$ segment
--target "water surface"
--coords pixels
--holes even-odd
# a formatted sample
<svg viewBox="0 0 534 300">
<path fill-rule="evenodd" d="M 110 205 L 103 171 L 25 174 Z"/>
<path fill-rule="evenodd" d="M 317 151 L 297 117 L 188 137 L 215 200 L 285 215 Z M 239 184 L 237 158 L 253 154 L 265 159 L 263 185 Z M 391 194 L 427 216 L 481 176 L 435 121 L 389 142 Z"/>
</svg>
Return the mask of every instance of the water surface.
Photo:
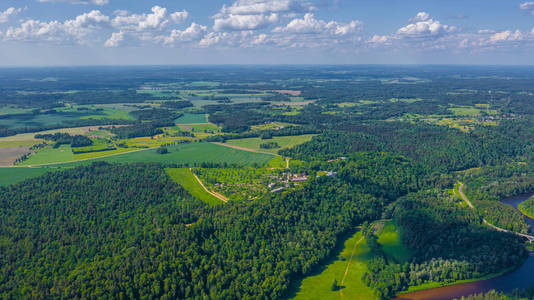
<svg viewBox="0 0 534 300">
<path fill-rule="evenodd" d="M 516 289 L 522 289 L 534 285 L 534 256 L 530 256 L 519 268 L 507 274 L 491 279 L 469 283 L 461 284 L 445 287 L 432 289 L 406 294 L 395 298 L 395 300 L 448 300 L 479 293 L 484 293 L 493 290 L 504 292 L 510 292 Z M 501 202 L 512 206 L 516 208 L 522 202 L 528 199 L 531 195 L 525 195 L 508 198 L 501 201 Z M 534 220 L 525 216 L 526 223 L 531 226 L 530 232 L 534 234 Z"/>
</svg>

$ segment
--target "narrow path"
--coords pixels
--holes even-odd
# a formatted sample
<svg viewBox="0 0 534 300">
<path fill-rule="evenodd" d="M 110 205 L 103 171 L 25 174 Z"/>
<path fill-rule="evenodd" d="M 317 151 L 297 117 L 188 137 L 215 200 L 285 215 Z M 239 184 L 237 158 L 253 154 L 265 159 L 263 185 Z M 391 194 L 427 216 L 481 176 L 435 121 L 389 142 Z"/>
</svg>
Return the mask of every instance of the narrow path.
<svg viewBox="0 0 534 300">
<path fill-rule="evenodd" d="M 482 218 L 483 223 L 497 231 L 510 233 L 526 238 L 530 241 L 534 241 L 534 236 L 532 236 L 520 233 L 507 230 L 496 226 L 490 223 L 484 218 Z M 464 183 L 460 183 L 460 185 L 458 189 L 458 192 L 460 196 L 467 204 L 471 209 L 475 209 L 475 208 L 471 202 L 465 195 L 463 192 Z"/>
<path fill-rule="evenodd" d="M 290 159 L 288 158 L 286 158 L 286 169 L 290 169 L 289 168 Z"/>
<path fill-rule="evenodd" d="M 9 166 L 12 168 L 31 168 L 47 166 L 54 165 L 61 165 L 80 162 L 93 160 L 105 158 L 115 156 L 133 153 L 142 151 L 146 151 L 155 149 L 157 148 L 146 148 L 137 150 L 118 153 L 113 154 L 104 156 L 94 157 L 85 159 L 69 161 L 65 162 L 57 162 L 41 164 L 25 165 L 19 165 Z"/>
<path fill-rule="evenodd" d="M 342 287 L 346 278 L 347 274 L 348 274 L 350 265 L 354 255 L 355 251 L 357 247 L 364 239 L 364 237 L 362 233 L 362 237 L 357 241 L 355 243 L 352 250 L 351 255 L 348 261 L 344 274 L 340 283 L 340 286 Z M 344 299 L 343 290 L 343 288 L 340 289 L 340 296 L 343 300 Z"/>
<path fill-rule="evenodd" d="M 244 151 L 258 153 L 270 155 L 275 156 L 280 156 L 280 155 L 272 153 L 266 152 L 261 151 L 243 147 L 231 145 L 224 143 L 216 142 L 212 142 L 212 144 L 214 144 L 226 147 Z"/>
<path fill-rule="evenodd" d="M 230 200 L 226 197 L 216 192 L 213 192 L 207 189 L 203 183 L 200 179 L 192 170 L 192 168 L 189 168 L 190 172 L 191 172 L 198 182 L 203 188 L 206 192 L 217 198 L 226 203 Z"/>
</svg>

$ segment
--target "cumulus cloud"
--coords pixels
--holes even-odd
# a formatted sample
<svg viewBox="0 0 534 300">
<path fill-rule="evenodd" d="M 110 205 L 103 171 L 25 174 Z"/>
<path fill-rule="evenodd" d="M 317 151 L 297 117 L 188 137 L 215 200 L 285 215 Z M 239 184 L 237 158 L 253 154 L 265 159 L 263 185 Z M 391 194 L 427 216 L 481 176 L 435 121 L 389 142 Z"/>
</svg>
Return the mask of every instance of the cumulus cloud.
<svg viewBox="0 0 534 300">
<path fill-rule="evenodd" d="M 13 17 L 19 14 L 22 10 L 21 8 L 17 8 L 11 7 L 2 12 L 0 10 L 0 23 L 7 23 L 11 17 Z"/>
<path fill-rule="evenodd" d="M 218 31 L 231 30 L 253 30 L 262 29 L 274 24 L 278 23 L 279 19 L 279 15 L 275 13 L 271 13 L 270 15 L 230 15 L 223 18 L 219 18 L 214 20 L 214 30 Z"/>
<path fill-rule="evenodd" d="M 522 32 L 518 30 L 514 32 L 507 30 L 508 31 L 498 32 L 493 34 L 489 39 L 489 41 L 494 43 L 498 42 L 507 41 L 518 41 L 523 40 L 524 36 Z"/>
<path fill-rule="evenodd" d="M 368 43 L 375 44 L 387 44 L 390 39 L 388 36 L 384 35 L 374 35 L 368 42 Z"/>
<path fill-rule="evenodd" d="M 438 21 L 431 18 L 429 14 L 425 12 L 420 12 L 415 17 L 411 19 L 414 23 L 408 25 L 397 30 L 396 34 L 400 37 L 413 38 L 417 38 L 432 37 L 441 36 L 445 34 L 450 33 L 456 30 L 456 27 L 442 24 Z"/>
<path fill-rule="evenodd" d="M 224 5 L 220 11 L 213 17 L 214 21 L 214 30 L 219 31 L 233 31 L 254 30 L 263 29 L 269 26 L 277 24 L 285 17 L 294 16 L 295 13 L 302 13 L 315 9 L 311 4 L 302 0 L 239 0 L 228 6 Z"/>
<path fill-rule="evenodd" d="M 112 33 L 112 36 L 105 42 L 104 46 L 110 48 L 114 48 L 119 47 L 124 40 L 125 39 L 125 35 L 123 31 L 119 32 Z"/>
<path fill-rule="evenodd" d="M 109 4 L 109 0 L 38 0 L 38 2 L 43 2 L 41 3 L 48 2 L 62 2 L 74 4 L 86 4 L 84 5 L 90 4 L 97 5 L 101 6 Z"/>
<path fill-rule="evenodd" d="M 359 21 L 352 21 L 349 23 L 341 23 L 333 21 L 327 22 L 316 19 L 313 13 L 308 13 L 302 18 L 294 19 L 285 26 L 275 28 L 273 32 L 281 33 L 282 32 L 306 34 L 320 34 L 324 33 L 329 35 L 342 36 L 355 33 L 361 30 L 363 23 Z"/>
<path fill-rule="evenodd" d="M 520 9 L 528 12 L 533 15 L 534 15 L 534 2 L 525 2 L 521 4 L 520 5 Z"/>
<path fill-rule="evenodd" d="M 82 44 L 86 43 L 84 38 L 88 35 L 109 23 L 109 18 L 97 10 L 80 15 L 73 19 L 62 22 L 56 21 L 44 22 L 32 19 L 22 22 L 19 27 L 9 27 L 4 35 L 4 39 L 16 41 L 41 42 L 55 42 L 59 43 L 68 42 L 74 42 Z"/>
<path fill-rule="evenodd" d="M 188 16 L 188 11 L 180 11 L 169 14 L 166 8 L 155 6 L 151 9 L 152 13 L 146 14 L 147 13 L 139 14 L 132 14 L 128 15 L 126 11 L 119 11 L 116 17 L 111 21 L 112 27 L 125 31 L 135 31 L 139 32 L 151 30 L 163 30 L 171 24 L 175 24 L 182 23 Z"/>
<path fill-rule="evenodd" d="M 419 12 L 414 18 L 410 19 L 411 22 L 426 21 L 430 19 L 431 19 L 431 15 L 425 12 Z"/>
<path fill-rule="evenodd" d="M 207 27 L 193 22 L 189 27 L 183 30 L 179 30 L 175 29 L 171 31 L 170 35 L 166 36 L 162 36 L 158 38 L 163 44 L 172 46 L 178 43 L 191 42 L 196 41 L 200 41 L 204 36 L 207 32 Z"/>
</svg>

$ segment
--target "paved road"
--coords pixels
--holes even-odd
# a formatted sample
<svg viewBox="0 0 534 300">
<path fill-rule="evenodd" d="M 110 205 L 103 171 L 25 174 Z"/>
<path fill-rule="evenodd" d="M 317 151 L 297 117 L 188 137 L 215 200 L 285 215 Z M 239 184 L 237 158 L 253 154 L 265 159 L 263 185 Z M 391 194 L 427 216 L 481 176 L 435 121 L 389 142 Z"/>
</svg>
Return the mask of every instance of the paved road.
<svg viewBox="0 0 534 300">
<path fill-rule="evenodd" d="M 482 219 L 483 223 L 488 226 L 498 231 L 503 232 L 511 233 L 528 239 L 532 242 L 534 240 L 534 236 L 527 235 L 520 233 L 507 230 L 496 226 L 488 222 L 483 217 Z M 473 205 L 470 200 L 466 197 L 463 191 L 464 184 L 462 183 L 461 182 L 458 191 L 460 195 L 460 196 L 467 204 L 471 209 L 475 209 Z"/>
</svg>

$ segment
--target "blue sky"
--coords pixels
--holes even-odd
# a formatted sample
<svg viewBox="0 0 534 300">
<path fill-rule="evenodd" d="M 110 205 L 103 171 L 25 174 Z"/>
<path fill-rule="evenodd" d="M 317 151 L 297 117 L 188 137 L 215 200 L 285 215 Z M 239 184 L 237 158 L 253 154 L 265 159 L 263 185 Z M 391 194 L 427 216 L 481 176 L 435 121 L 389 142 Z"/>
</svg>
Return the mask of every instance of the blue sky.
<svg viewBox="0 0 534 300">
<path fill-rule="evenodd" d="M 534 64 L 534 2 L 509 0 L 259 0 L 160 0 L 1 0 L 0 5 L 0 66 L 176 64 L 363 64 L 372 63 L 407 64 Z"/>
</svg>

